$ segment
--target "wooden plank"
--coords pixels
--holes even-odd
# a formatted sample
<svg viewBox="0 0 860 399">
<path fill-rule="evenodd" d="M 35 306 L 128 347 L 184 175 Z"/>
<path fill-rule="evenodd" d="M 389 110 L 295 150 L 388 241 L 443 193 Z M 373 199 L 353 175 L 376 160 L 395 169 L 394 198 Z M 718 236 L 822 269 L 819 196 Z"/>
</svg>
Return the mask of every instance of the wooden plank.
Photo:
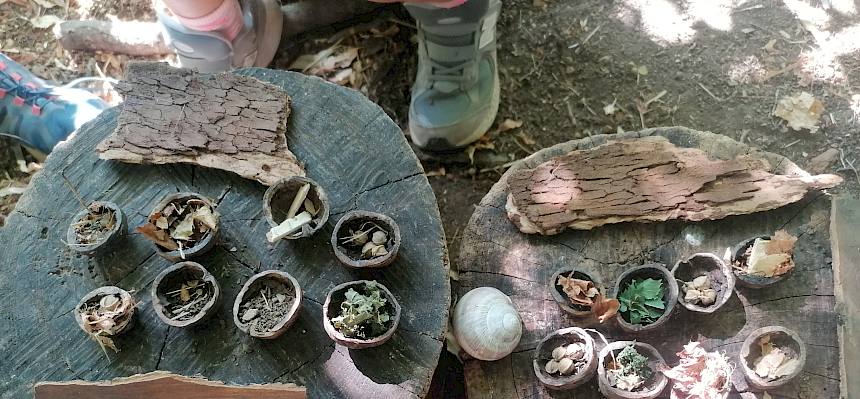
<svg viewBox="0 0 860 399">
<path fill-rule="evenodd" d="M 182 376 L 166 372 L 156 372 L 96 382 L 86 381 L 42 382 L 35 385 L 35 399 L 65 399 L 69 398 L 86 399 L 122 398 L 127 399 L 207 399 L 212 398 L 235 399 L 303 399 L 307 397 L 305 388 L 289 384 L 257 384 L 241 386 L 227 385 L 218 381 L 211 381 L 201 378 Z"/>
<path fill-rule="evenodd" d="M 554 236 L 523 235 L 507 218 L 505 204 L 508 199 L 504 175 L 480 203 L 465 229 L 459 262 L 460 295 L 477 286 L 494 286 L 509 295 L 522 316 L 524 324 L 522 340 L 512 355 L 495 362 L 466 361 L 466 388 L 471 399 L 492 398 L 486 389 L 490 387 L 511 397 L 601 399 L 595 380 L 572 391 L 552 392 L 543 387 L 534 375 L 531 361 L 537 342 L 553 330 L 572 326 L 595 327 L 611 340 L 634 339 L 654 345 L 671 365 L 677 361 L 676 353 L 690 340 L 700 340 L 707 349 L 724 351 L 735 363 L 742 342 L 750 332 L 759 327 L 776 324 L 794 329 L 809 346 L 810 355 L 802 375 L 783 388 L 769 392 L 773 398 L 839 398 L 839 380 L 837 318 L 834 311 L 833 274 L 830 265 L 829 221 L 830 201 L 826 195 L 810 195 L 797 203 L 769 211 L 711 221 L 613 224 L 586 231 L 569 230 Z M 795 254 L 797 268 L 789 278 L 768 289 L 754 290 L 740 287 L 721 310 L 711 315 L 694 314 L 680 307 L 665 326 L 652 333 L 633 335 L 624 333 L 612 322 L 602 325 L 593 321 L 572 318 L 560 309 L 548 292 L 549 279 L 558 268 L 571 265 L 584 269 L 606 287 L 612 287 L 616 277 L 630 264 L 657 262 L 669 265 L 696 252 L 710 252 L 722 256 L 727 248 L 751 236 L 771 233 L 782 228 L 800 237 Z M 588 149 L 613 139 L 660 135 L 679 147 L 702 149 L 713 159 L 731 159 L 739 155 L 751 155 L 767 160 L 774 174 L 802 174 L 800 168 L 781 156 L 756 150 L 723 136 L 680 128 L 659 128 L 619 135 L 600 136 L 568 142 L 542 150 L 511 169 L 533 168 L 554 156 L 578 149 Z M 733 379 L 737 391 L 732 397 L 749 390 L 737 369 Z"/>
<path fill-rule="evenodd" d="M 831 237 L 833 258 L 834 286 L 838 312 L 841 323 L 838 330 L 840 351 L 840 373 L 842 397 L 847 398 L 860 397 L 860 340 L 860 280 L 857 273 L 860 266 L 860 234 L 857 234 L 857 229 L 860 224 L 860 200 L 845 195 L 834 198 L 831 219 Z"/>
</svg>

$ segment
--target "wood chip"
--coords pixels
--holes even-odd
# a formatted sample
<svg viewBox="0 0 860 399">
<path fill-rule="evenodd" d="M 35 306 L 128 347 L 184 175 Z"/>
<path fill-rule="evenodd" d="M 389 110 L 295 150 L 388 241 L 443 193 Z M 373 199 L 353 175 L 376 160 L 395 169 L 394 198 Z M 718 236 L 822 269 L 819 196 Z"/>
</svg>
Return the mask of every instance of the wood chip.
<svg viewBox="0 0 860 399">
<path fill-rule="evenodd" d="M 271 229 L 267 234 L 267 240 L 271 243 L 273 243 L 297 232 L 305 225 L 311 222 L 313 220 L 309 212 L 303 212 L 292 218 L 286 220 L 279 225 Z"/>
</svg>

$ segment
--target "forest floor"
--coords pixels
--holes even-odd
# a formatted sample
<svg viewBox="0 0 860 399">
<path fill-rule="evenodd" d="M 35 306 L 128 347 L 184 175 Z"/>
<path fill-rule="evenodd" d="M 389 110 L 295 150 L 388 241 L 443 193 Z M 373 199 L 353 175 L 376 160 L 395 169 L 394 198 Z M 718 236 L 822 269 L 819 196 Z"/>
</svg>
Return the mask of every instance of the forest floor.
<svg viewBox="0 0 860 399">
<path fill-rule="evenodd" d="M 592 135 L 675 125 L 723 134 L 762 149 L 777 153 L 818 172 L 840 173 L 846 181 L 842 189 L 857 192 L 860 185 L 860 135 L 854 134 L 860 124 L 860 11 L 853 0 L 515 0 L 506 0 L 499 24 L 498 58 L 502 85 L 502 99 L 496 126 L 483 139 L 460 154 L 443 158 L 421 155 L 429 180 L 436 194 L 449 243 L 452 265 L 456 271 L 460 233 L 480 200 L 511 163 L 547 146 Z M 410 88 L 415 69 L 415 23 L 401 7 L 386 6 L 371 14 L 284 40 L 271 68 L 288 69 L 292 66 L 364 92 L 405 129 Z M 49 28 L 35 28 L 51 21 L 50 14 L 62 19 L 105 18 L 155 20 L 149 2 L 133 0 L 0 0 L 0 50 L 47 79 L 63 82 L 82 76 L 105 76 L 121 78 L 127 55 L 70 53 L 60 48 Z M 812 129 L 793 130 L 784 118 L 773 115 L 782 99 L 803 93 L 814 96 L 820 116 Z M 457 392 L 461 388 L 455 362 L 445 358 L 433 391 Z M 0 188 L 25 185 L 30 173 L 20 172 L 15 162 L 9 162 L 8 175 L 0 175 Z M 15 195 L 0 194 L 0 213 L 14 205 Z M 307 63 L 308 54 L 318 61 L 314 66 Z"/>
</svg>

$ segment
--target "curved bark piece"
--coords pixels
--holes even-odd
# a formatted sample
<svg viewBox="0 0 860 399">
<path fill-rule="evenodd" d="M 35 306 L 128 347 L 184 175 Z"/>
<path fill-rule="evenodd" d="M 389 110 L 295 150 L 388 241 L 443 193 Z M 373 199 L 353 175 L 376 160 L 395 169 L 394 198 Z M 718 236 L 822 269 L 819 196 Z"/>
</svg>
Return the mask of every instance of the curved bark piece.
<svg viewBox="0 0 860 399">
<path fill-rule="evenodd" d="M 171 67 L 164 63 L 135 63 L 129 65 L 126 79 L 116 88 L 125 97 L 116 130 L 96 147 L 100 158 L 131 163 L 154 164 L 187 163 L 234 172 L 243 177 L 271 185 L 285 177 L 304 174 L 304 170 L 287 146 L 285 134 L 291 99 L 282 89 L 254 78 L 227 73 L 217 74 L 199 74 L 189 69 Z"/>
<path fill-rule="evenodd" d="M 578 150 L 551 159 L 532 169 L 519 170 L 507 179 L 509 193 L 506 207 L 509 218 L 523 233 L 556 234 L 567 228 L 586 230 L 607 224 L 631 221 L 649 222 L 679 219 L 691 221 L 714 220 L 733 215 L 746 214 L 773 209 L 798 201 L 810 190 L 831 188 L 841 183 L 842 178 L 835 175 L 774 174 L 767 160 L 751 155 L 742 155 L 728 160 L 710 159 L 704 151 L 694 148 L 678 148 L 663 137 L 653 136 L 607 143 L 587 150 Z"/>
</svg>

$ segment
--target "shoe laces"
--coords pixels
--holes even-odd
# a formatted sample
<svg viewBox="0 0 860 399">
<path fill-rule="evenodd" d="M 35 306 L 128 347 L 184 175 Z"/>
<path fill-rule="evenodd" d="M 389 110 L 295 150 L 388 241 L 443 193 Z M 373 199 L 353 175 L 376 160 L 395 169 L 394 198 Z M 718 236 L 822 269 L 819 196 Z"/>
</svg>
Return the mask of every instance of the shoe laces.
<svg viewBox="0 0 860 399">
<path fill-rule="evenodd" d="M 461 83 L 466 81 L 470 78 L 466 75 L 466 71 L 470 66 L 474 64 L 474 60 L 470 60 L 454 64 L 447 63 L 443 64 L 430 58 L 431 72 L 428 78 L 433 82 L 448 82 Z"/>
<path fill-rule="evenodd" d="M 35 82 L 22 83 L 20 78 L 16 79 L 13 75 L 4 71 L 0 71 L 0 90 L 3 90 L 4 95 L 12 95 L 20 99 L 18 105 L 29 105 L 42 106 L 45 102 L 53 100 L 52 89 L 47 87 L 39 87 Z"/>
</svg>

